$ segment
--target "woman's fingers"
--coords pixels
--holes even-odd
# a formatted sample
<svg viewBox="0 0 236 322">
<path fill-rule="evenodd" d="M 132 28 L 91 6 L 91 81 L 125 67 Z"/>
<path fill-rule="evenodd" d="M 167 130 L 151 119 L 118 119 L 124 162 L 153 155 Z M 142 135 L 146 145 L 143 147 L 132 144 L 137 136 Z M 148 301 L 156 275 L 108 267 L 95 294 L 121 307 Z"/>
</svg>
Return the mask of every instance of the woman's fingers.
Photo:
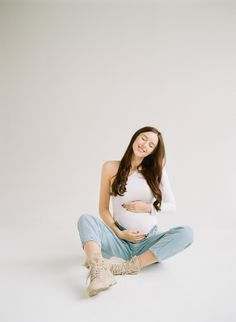
<svg viewBox="0 0 236 322">
<path fill-rule="evenodd" d="M 142 240 L 147 236 L 145 235 L 141 235 L 139 236 L 135 236 L 135 240 L 138 240 L 136 241 L 141 240 Z"/>
<path fill-rule="evenodd" d="M 140 233 L 136 231 L 129 231 L 130 236 L 133 242 L 137 242 L 144 239 L 147 235 L 147 234 Z"/>
<path fill-rule="evenodd" d="M 134 233 L 130 233 L 135 237 L 138 238 L 142 238 L 146 237 L 146 234 L 139 233 L 133 232 Z"/>
<path fill-rule="evenodd" d="M 141 233 L 138 231 L 131 231 L 129 232 L 136 235 L 141 235 L 139 236 L 143 235 L 147 235 L 145 233 Z"/>
<path fill-rule="evenodd" d="M 144 238 L 142 237 L 146 237 L 146 234 L 138 234 L 137 237 Z"/>
</svg>

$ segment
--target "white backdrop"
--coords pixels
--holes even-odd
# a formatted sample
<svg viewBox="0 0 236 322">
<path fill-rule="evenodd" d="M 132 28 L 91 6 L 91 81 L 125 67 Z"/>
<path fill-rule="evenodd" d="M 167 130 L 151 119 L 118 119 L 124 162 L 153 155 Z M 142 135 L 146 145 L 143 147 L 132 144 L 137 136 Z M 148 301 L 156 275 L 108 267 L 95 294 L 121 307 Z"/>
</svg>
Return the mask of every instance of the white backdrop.
<svg viewBox="0 0 236 322">
<path fill-rule="evenodd" d="M 0 2 L 0 261 L 0 317 L 5 322 L 59 322 L 84 320 L 90 322 L 111 320 L 120 321 L 120 313 L 128 320 L 142 321 L 151 320 L 162 322 L 232 322 L 236 321 L 235 298 L 235 279 L 236 263 L 234 254 L 235 236 L 235 184 L 236 90 L 236 4 L 228 1 L 187 0 L 183 1 L 118 0 L 102 1 L 19 1 Z M 179 225 L 190 225 L 195 233 L 193 245 L 165 262 L 146 267 L 136 276 L 118 276 L 118 284 L 113 288 L 88 300 L 85 288 L 87 270 L 81 265 L 84 257 L 77 229 L 77 220 L 82 213 L 98 214 L 98 202 L 101 167 L 104 161 L 121 159 L 134 132 L 139 128 L 148 125 L 155 126 L 162 132 L 166 149 L 166 167 L 177 205 L 177 212 L 158 216 L 159 230 Z"/>
<path fill-rule="evenodd" d="M 159 216 L 160 225 L 190 224 L 194 227 L 209 227 L 232 226 L 235 222 L 234 186 L 236 179 L 234 167 L 235 161 L 235 93 L 236 69 L 235 18 L 236 8 L 233 4 L 220 2 L 211 5 L 206 2 L 177 3 L 155 1 L 121 2 L 110 1 L 106 2 L 95 1 L 72 3 L 24 3 L 19 1 L 14 4 L 1 4 L 0 16 L 1 114 L 0 122 L 1 138 L 1 223 L 6 224 L 13 221 L 18 223 L 39 218 L 46 221 L 53 217 L 74 224 L 82 213 L 98 214 L 98 197 L 101 165 L 105 160 L 120 160 L 132 135 L 138 128 L 148 125 L 155 126 L 162 132 L 166 146 L 168 175 L 177 201 L 177 213 Z"/>
</svg>

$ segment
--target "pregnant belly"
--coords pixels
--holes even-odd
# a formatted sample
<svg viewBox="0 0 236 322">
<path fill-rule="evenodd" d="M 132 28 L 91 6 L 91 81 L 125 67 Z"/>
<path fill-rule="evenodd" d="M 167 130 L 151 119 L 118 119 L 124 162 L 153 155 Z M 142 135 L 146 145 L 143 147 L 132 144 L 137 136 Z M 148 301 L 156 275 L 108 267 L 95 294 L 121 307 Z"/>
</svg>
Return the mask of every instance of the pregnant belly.
<svg viewBox="0 0 236 322">
<path fill-rule="evenodd" d="M 122 211 L 118 214 L 114 214 L 115 221 L 116 220 L 117 220 L 119 224 L 125 228 L 125 229 L 133 231 L 138 231 L 141 233 L 148 233 L 155 224 L 156 226 L 156 220 L 155 216 L 151 216 L 146 213 L 138 213 L 132 212 L 125 210 L 126 211 Z"/>
</svg>

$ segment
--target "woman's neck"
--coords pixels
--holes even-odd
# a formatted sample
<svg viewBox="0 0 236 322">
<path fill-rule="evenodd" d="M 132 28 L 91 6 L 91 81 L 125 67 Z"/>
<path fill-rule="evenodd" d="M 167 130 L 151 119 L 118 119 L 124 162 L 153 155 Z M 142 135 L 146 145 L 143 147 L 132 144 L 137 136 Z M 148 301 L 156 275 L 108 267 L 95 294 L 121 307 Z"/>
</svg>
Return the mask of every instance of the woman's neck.
<svg viewBox="0 0 236 322">
<path fill-rule="evenodd" d="M 140 166 L 142 162 L 143 158 L 141 158 L 133 156 L 133 158 L 131 160 L 131 169 L 132 171 L 136 171 Z"/>
</svg>

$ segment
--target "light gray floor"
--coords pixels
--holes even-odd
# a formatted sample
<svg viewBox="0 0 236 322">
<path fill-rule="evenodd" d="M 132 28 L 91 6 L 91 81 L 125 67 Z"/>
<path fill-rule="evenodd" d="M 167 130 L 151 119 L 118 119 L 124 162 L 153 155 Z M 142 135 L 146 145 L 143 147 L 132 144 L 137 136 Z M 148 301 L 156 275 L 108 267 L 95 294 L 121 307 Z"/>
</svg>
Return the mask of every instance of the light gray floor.
<svg viewBox="0 0 236 322">
<path fill-rule="evenodd" d="M 154 321 L 209 322 L 225 321 L 230 322 L 236 321 L 235 298 L 235 275 L 236 267 L 235 256 L 232 252 L 232 246 L 236 241 L 234 230 L 226 230 L 194 229 L 194 242 L 189 248 L 157 265 L 152 265 L 143 269 L 139 275 L 117 276 L 117 284 L 111 288 L 93 297 L 88 297 L 85 284 L 88 271 L 82 265 L 84 257 L 76 227 L 76 220 L 70 219 L 67 224 L 61 220 L 57 220 L 49 217 L 47 221 L 35 218 L 23 223 L 6 223 L 1 226 L 1 310 L 1 321 L 8 322 L 23 322 L 82 321 L 107 321 L 111 318 L 116 321 L 132 319 L 137 321 L 150 320 Z"/>
<path fill-rule="evenodd" d="M 235 120 L 235 56 L 236 9 L 234 1 L 170 1 L 162 0 L 163 5 L 154 5 L 154 1 L 105 1 L 80 1 L 82 6 L 68 5 L 69 1 L 52 1 L 48 6 L 45 1 L 31 1 L 31 5 L 19 0 L 0 6 L 1 72 L 0 152 L 0 322 L 98 322 L 102 321 L 213 322 L 236 322 L 235 293 L 236 268 L 235 253 L 236 238 L 235 231 Z M 159 218 L 160 222 L 172 221 L 178 224 L 198 223 L 203 229 L 194 227 L 194 242 L 189 248 L 159 264 L 147 267 L 138 275 L 117 277 L 118 284 L 90 299 L 86 293 L 87 270 L 81 265 L 84 259 L 76 226 L 77 217 L 73 214 L 96 210 L 101 166 L 104 160 L 120 159 L 131 131 L 149 123 L 162 127 L 165 136 L 170 180 L 176 197 L 178 214 Z M 215 229 L 221 225 L 229 228 Z"/>
</svg>

